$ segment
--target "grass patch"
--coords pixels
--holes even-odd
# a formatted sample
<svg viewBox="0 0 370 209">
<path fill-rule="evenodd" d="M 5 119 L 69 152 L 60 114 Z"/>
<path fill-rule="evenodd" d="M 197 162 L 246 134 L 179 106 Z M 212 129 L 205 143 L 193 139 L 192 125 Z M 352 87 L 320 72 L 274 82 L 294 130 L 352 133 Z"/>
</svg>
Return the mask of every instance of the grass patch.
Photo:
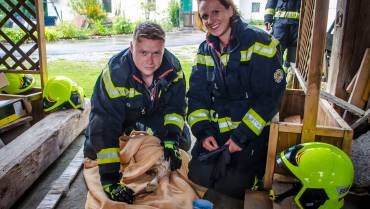
<svg viewBox="0 0 370 209">
<path fill-rule="evenodd" d="M 106 61 L 98 62 L 84 62 L 80 61 L 62 60 L 57 60 L 55 61 L 48 62 L 48 77 L 51 78 L 55 76 L 64 76 L 68 77 L 74 81 L 83 88 L 85 93 L 86 97 L 90 98 L 92 94 L 93 88 L 97 78 L 105 65 Z"/>
</svg>

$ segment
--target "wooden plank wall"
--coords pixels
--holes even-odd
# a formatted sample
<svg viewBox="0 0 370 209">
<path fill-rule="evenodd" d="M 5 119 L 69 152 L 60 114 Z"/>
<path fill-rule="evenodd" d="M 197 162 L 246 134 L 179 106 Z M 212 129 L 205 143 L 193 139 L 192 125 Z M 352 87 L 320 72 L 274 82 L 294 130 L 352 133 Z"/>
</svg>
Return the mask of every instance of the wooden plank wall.
<svg viewBox="0 0 370 209">
<path fill-rule="evenodd" d="M 332 57 L 330 62 L 329 77 L 329 82 L 328 84 L 330 93 L 340 98 L 347 100 L 349 96 L 345 89 L 351 81 L 359 68 L 366 48 L 370 48 L 370 23 L 370 5 L 368 0 L 358 0 L 354 1 L 348 0 L 338 0 L 337 9 L 337 15 L 333 42 Z"/>
</svg>

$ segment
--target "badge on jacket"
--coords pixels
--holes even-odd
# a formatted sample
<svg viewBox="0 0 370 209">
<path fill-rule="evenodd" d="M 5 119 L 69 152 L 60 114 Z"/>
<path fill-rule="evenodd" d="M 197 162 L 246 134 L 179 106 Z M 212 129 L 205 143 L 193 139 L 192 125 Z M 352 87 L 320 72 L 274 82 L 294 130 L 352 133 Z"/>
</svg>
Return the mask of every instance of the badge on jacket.
<svg viewBox="0 0 370 209">
<path fill-rule="evenodd" d="M 274 74 L 274 79 L 276 83 L 280 83 L 284 77 L 283 71 L 281 69 L 277 69 Z"/>
</svg>

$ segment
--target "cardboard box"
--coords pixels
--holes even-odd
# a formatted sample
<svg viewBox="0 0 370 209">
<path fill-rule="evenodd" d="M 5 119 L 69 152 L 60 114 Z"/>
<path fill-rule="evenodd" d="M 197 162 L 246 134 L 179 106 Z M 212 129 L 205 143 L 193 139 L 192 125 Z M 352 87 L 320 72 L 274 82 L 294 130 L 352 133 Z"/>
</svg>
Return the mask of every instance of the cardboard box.
<svg viewBox="0 0 370 209">
<path fill-rule="evenodd" d="M 4 100 L 0 101 L 0 127 L 4 127 L 3 126 L 12 122 L 28 114 L 27 113 L 24 103 L 22 99 L 14 99 L 10 100 Z"/>
</svg>

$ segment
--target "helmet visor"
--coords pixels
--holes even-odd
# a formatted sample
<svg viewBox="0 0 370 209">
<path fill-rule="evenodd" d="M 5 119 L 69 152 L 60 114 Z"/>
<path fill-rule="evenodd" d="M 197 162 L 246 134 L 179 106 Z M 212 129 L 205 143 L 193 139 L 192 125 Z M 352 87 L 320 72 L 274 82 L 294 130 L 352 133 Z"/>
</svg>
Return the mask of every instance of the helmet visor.
<svg viewBox="0 0 370 209">
<path fill-rule="evenodd" d="M 23 75 L 22 81 L 23 79 L 22 86 L 21 84 L 20 89 L 24 89 L 31 85 L 33 81 L 33 77 L 29 75 L 25 75 L 24 77 Z"/>
<path fill-rule="evenodd" d="M 44 98 L 43 101 L 43 108 L 46 109 L 50 108 L 51 107 L 57 103 L 57 101 L 49 101 L 48 99 Z"/>
<path fill-rule="evenodd" d="M 74 91 L 71 93 L 70 100 L 75 106 L 81 105 L 80 104 L 82 103 L 81 98 L 81 97 L 78 91 Z"/>
<path fill-rule="evenodd" d="M 302 145 L 298 145 L 291 147 L 283 152 L 284 157 L 288 162 L 289 163 L 294 166 L 298 166 L 296 158 L 296 156 L 298 152 L 303 146 Z M 276 162 L 278 169 L 287 174 L 294 176 L 292 172 L 289 170 L 284 161 L 281 154 L 276 157 Z"/>
</svg>

